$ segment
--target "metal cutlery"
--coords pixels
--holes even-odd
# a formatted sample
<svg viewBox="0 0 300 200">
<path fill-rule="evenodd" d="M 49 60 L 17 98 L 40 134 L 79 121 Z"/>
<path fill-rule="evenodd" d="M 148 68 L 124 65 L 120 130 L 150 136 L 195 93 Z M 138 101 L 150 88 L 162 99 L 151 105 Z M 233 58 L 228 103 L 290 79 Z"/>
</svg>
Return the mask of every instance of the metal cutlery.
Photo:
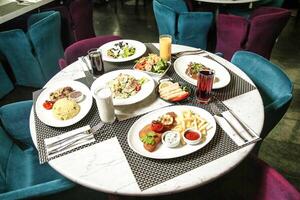
<svg viewBox="0 0 300 200">
<path fill-rule="evenodd" d="M 105 124 L 101 122 L 94 126 L 90 129 L 86 131 L 80 132 L 62 139 L 46 145 L 47 148 L 51 148 L 56 146 L 58 145 L 62 145 L 58 147 L 49 151 L 49 156 L 51 152 L 52 155 L 53 153 L 54 152 L 58 152 L 60 151 L 68 148 L 74 144 L 82 140 L 91 139 L 94 137 L 94 133 L 95 133 Z M 83 135 L 80 137 L 78 136 Z M 75 140 L 73 139 L 78 138 Z"/>
<path fill-rule="evenodd" d="M 207 52 L 201 49 L 196 49 L 198 50 L 193 50 L 183 51 L 171 54 L 172 57 L 174 58 L 178 58 L 182 56 L 189 55 L 194 55 L 206 53 Z"/>
<path fill-rule="evenodd" d="M 212 98 L 218 103 L 225 107 L 230 113 L 240 124 L 247 132 L 252 138 L 257 138 L 259 137 L 257 133 L 241 120 L 234 112 L 230 109 L 221 101 L 218 98 L 214 97 Z"/>
<path fill-rule="evenodd" d="M 217 106 L 218 105 L 212 104 L 211 105 L 212 112 L 215 113 L 213 114 L 224 119 L 237 134 L 245 143 L 248 142 L 248 139 L 238 131 L 232 123 L 222 115 L 222 113 Z"/>
</svg>

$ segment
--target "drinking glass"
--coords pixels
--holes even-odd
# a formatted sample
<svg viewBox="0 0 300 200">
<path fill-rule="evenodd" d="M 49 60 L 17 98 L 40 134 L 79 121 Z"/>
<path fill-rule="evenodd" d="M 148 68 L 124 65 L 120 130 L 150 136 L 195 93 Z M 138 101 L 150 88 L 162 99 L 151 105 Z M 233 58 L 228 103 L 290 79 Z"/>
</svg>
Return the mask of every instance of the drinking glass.
<svg viewBox="0 0 300 200">
<path fill-rule="evenodd" d="M 160 35 L 159 39 L 160 53 L 160 57 L 163 59 L 167 61 L 170 61 L 171 59 L 171 52 L 172 36 L 170 35 Z"/>
<path fill-rule="evenodd" d="M 96 47 L 95 49 L 91 49 L 88 51 L 88 55 L 91 65 L 93 73 L 93 74 L 97 76 L 98 75 L 102 75 L 104 72 L 104 66 L 102 58 L 102 55 L 100 51 L 97 51 Z"/>
<path fill-rule="evenodd" d="M 214 80 L 214 76 L 215 74 L 214 70 L 208 69 L 204 70 L 200 70 L 198 74 L 197 81 L 197 86 L 196 95 L 199 102 L 203 104 L 208 104 L 208 103 L 210 100 L 211 96 L 211 92 Z"/>
</svg>

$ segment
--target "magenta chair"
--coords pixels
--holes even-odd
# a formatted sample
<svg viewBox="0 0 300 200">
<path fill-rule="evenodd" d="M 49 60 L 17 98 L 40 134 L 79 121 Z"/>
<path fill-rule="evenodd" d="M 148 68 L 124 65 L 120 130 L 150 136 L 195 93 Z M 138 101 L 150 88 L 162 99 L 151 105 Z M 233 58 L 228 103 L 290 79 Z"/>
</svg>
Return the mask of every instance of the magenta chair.
<svg viewBox="0 0 300 200">
<path fill-rule="evenodd" d="M 121 39 L 121 37 L 113 35 L 108 35 L 106 36 L 99 36 L 87 39 L 81 40 L 77 42 L 66 48 L 64 54 L 64 58 L 61 58 L 59 61 L 59 65 L 61 70 L 62 69 L 66 67 L 66 66 L 72 63 L 78 59 L 78 57 L 87 55 L 87 51 L 90 49 L 95 48 L 97 48 L 108 42 Z"/>
<path fill-rule="evenodd" d="M 216 52 L 222 52 L 227 60 L 230 60 L 235 51 L 240 50 L 245 50 L 254 52 L 266 58 L 266 59 L 270 59 L 271 53 L 276 40 L 285 26 L 290 16 L 290 11 L 286 9 L 281 8 L 269 7 L 261 7 L 255 10 L 254 10 L 249 19 L 243 17 L 232 15 L 219 14 L 217 22 L 217 41 Z"/>
<path fill-rule="evenodd" d="M 294 186 L 290 183 L 277 171 L 269 165 L 263 161 L 252 155 L 250 155 L 237 167 L 231 172 L 226 175 L 219 180 L 218 181 L 218 186 L 215 192 L 217 195 L 218 199 L 227 199 L 260 200 L 300 200 L 300 194 Z"/>
</svg>

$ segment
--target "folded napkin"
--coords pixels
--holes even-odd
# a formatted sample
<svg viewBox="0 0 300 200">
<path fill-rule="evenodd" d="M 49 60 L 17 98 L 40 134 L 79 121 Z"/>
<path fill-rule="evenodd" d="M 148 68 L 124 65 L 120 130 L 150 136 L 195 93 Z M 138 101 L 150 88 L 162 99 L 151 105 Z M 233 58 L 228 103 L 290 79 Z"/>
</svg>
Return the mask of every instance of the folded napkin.
<svg viewBox="0 0 300 200">
<path fill-rule="evenodd" d="M 69 132 L 64 133 L 60 135 L 49 138 L 46 138 L 44 141 L 47 154 L 47 155 L 49 159 L 57 155 L 71 150 L 83 145 L 95 142 L 95 139 L 93 135 L 88 135 L 88 133 L 78 134 L 79 133 L 90 130 L 92 128 L 88 125 L 71 131 Z M 71 142 L 76 142 L 67 148 L 60 151 L 53 153 L 50 152 L 56 149 L 60 148 L 68 144 L 73 143 Z M 60 141 L 71 136 L 75 136 L 58 144 L 54 146 L 49 145 L 52 144 L 55 142 Z M 74 135 L 77 134 L 79 135 Z"/>
<path fill-rule="evenodd" d="M 254 142 L 260 140 L 259 136 L 258 136 L 252 132 L 252 135 L 255 135 L 251 137 L 251 133 L 248 133 L 252 130 L 246 130 L 240 123 L 230 112 L 231 111 L 224 111 L 226 112 L 222 112 L 223 117 L 217 116 L 215 114 L 214 118 L 215 118 L 217 122 L 230 138 L 239 146 L 240 146 Z M 247 141 L 246 143 L 239 135 L 242 135 Z M 230 123 L 227 122 L 229 121 Z"/>
</svg>

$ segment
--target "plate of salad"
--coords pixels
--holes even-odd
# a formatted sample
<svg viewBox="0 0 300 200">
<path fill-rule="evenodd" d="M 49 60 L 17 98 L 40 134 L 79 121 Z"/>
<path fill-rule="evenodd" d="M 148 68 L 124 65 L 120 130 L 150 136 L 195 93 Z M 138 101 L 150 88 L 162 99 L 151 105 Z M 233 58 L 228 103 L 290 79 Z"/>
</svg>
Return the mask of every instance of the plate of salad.
<svg viewBox="0 0 300 200">
<path fill-rule="evenodd" d="M 153 91 L 155 87 L 154 80 L 149 75 L 145 73 L 140 71 L 133 70 L 127 69 L 129 70 L 119 70 L 113 71 L 106 73 L 95 80 L 92 85 L 91 88 L 92 93 L 97 93 L 101 89 L 106 87 L 110 89 L 112 93 L 113 105 L 117 106 L 134 104 L 143 100 L 149 96 Z"/>
<path fill-rule="evenodd" d="M 136 59 L 143 55 L 146 51 L 146 46 L 142 43 L 138 41 L 134 40 L 116 40 L 107 43 L 103 45 L 99 48 L 99 51 L 101 51 L 103 60 L 109 62 L 124 62 Z"/>
<path fill-rule="evenodd" d="M 171 65 L 171 63 L 164 60 L 156 54 L 148 54 L 150 55 L 141 58 L 137 60 L 135 66 L 134 64 L 134 69 L 137 70 L 143 71 L 152 76 L 156 76 L 161 77 L 165 75 Z"/>
</svg>

